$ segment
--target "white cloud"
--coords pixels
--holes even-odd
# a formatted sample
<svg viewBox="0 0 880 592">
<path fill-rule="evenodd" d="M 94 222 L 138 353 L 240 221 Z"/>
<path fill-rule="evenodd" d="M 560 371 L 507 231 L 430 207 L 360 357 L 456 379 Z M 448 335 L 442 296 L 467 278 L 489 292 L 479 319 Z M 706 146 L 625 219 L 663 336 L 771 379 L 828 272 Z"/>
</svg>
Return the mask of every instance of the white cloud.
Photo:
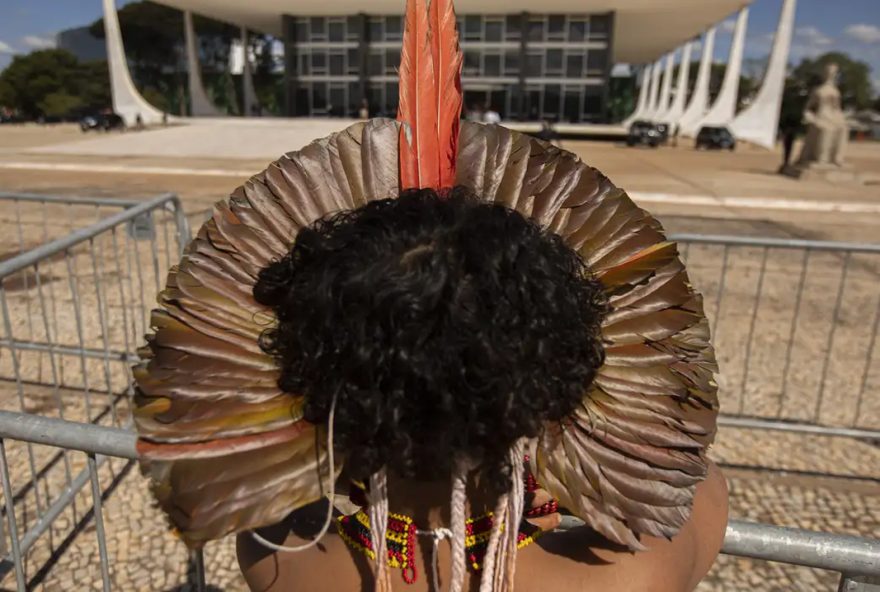
<svg viewBox="0 0 880 592">
<path fill-rule="evenodd" d="M 795 30 L 795 37 L 797 42 L 807 45 L 813 45 L 818 48 L 832 45 L 834 40 L 813 26 L 806 26 L 804 27 L 800 27 Z"/>
<path fill-rule="evenodd" d="M 29 35 L 22 38 L 23 44 L 34 49 L 43 49 L 54 48 L 56 44 L 54 38 L 45 37 L 41 37 L 34 35 Z"/>
<path fill-rule="evenodd" d="M 8 44 L 0 40 L 0 54 L 11 54 L 16 53 L 14 49 Z"/>
<path fill-rule="evenodd" d="M 880 27 L 874 25 L 861 23 L 863 24 L 855 24 L 848 26 L 845 30 L 845 34 L 849 37 L 858 41 L 869 44 L 880 43 Z"/>
<path fill-rule="evenodd" d="M 736 20 L 728 20 L 723 22 L 722 22 L 720 26 L 720 30 L 727 33 L 731 33 L 735 30 Z"/>
</svg>

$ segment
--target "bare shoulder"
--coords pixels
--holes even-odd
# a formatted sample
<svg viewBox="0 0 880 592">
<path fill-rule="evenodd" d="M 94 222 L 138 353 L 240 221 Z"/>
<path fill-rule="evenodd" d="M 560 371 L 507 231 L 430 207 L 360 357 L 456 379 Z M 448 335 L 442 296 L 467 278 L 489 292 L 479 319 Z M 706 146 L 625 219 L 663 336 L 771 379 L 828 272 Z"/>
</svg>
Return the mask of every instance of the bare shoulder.
<svg viewBox="0 0 880 592">
<path fill-rule="evenodd" d="M 623 591 L 685 592 L 693 590 L 710 569 L 720 551 L 728 518 L 727 485 L 719 469 L 711 462 L 706 480 L 697 487 L 692 515 L 680 532 L 670 540 L 647 537 L 642 539 L 649 550 L 635 553 L 622 548 L 616 548 L 588 529 L 548 535 L 539 540 L 539 548 L 532 552 L 526 549 L 520 554 L 517 568 L 518 589 L 529 590 L 553 589 L 560 590 L 602 590 L 611 589 Z M 553 587 L 546 587 L 548 576 L 556 580 Z"/>
</svg>

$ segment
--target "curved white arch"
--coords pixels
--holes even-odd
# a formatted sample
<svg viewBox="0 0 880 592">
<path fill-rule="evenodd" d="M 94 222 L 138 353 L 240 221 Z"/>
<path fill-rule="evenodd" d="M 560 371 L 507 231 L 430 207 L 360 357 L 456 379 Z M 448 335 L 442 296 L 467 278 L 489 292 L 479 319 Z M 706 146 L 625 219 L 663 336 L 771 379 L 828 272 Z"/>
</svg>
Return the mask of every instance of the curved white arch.
<svg viewBox="0 0 880 592">
<path fill-rule="evenodd" d="M 135 86 L 130 74 L 123 44 L 116 6 L 114 0 L 102 0 L 107 58 L 110 76 L 113 110 L 122 117 L 128 126 L 135 125 L 139 116 L 144 124 L 160 123 L 163 119 L 163 113 L 144 99 Z"/>
</svg>

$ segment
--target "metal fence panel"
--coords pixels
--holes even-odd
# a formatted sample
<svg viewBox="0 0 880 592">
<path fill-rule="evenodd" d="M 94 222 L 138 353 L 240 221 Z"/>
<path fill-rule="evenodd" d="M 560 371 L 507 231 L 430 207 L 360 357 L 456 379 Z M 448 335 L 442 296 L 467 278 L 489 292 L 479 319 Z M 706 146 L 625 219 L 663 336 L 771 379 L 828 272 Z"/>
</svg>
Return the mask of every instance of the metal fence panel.
<svg viewBox="0 0 880 592">
<path fill-rule="evenodd" d="M 84 197 L 76 198 L 0 193 L 0 246 L 4 255 L 0 260 L 0 410 L 22 412 L 31 416 L 72 420 L 84 425 L 123 426 L 130 422 L 131 366 L 148 325 L 148 316 L 169 267 L 177 261 L 190 236 L 179 200 L 171 194 L 139 201 Z M 100 495 L 92 500 L 85 490 L 91 484 L 92 494 L 103 491 L 131 466 L 104 456 L 70 454 L 67 450 L 9 439 L 0 451 L 4 480 L 5 516 L 10 544 L 8 560 L 0 568 L 16 570 L 16 580 L 25 576 L 22 562 L 32 556 L 38 564 L 58 550 L 57 540 L 75 532 L 91 514 L 101 515 Z M 106 555 L 105 543 L 98 537 L 97 551 Z M 89 439 L 101 432 L 89 432 Z"/>
<path fill-rule="evenodd" d="M 877 336 L 880 319 L 880 245 L 817 241 L 721 236 L 674 235 L 670 238 L 678 242 L 694 285 L 703 293 L 720 367 L 719 386 L 723 413 L 743 427 L 810 430 L 818 425 L 818 433 L 880 439 L 880 352 Z"/>
</svg>

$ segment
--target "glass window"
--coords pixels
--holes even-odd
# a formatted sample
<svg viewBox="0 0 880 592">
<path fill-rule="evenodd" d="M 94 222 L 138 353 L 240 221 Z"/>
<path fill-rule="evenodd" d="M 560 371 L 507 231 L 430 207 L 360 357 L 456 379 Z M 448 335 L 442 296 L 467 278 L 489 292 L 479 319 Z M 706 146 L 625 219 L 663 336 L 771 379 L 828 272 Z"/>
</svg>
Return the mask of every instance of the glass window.
<svg viewBox="0 0 880 592">
<path fill-rule="evenodd" d="M 328 109 L 329 113 L 334 116 L 344 116 L 346 113 L 346 88 L 333 85 L 330 89 Z"/>
<path fill-rule="evenodd" d="M 587 55 L 587 70 L 589 75 L 600 75 L 604 73 L 607 65 L 607 50 L 591 49 Z"/>
<path fill-rule="evenodd" d="M 482 41 L 482 20 L 480 16 L 468 15 L 465 18 L 465 27 L 464 38 L 467 40 Z"/>
<path fill-rule="evenodd" d="M 566 67 L 565 76 L 571 78 L 579 78 L 583 76 L 583 54 L 570 54 L 566 56 Z"/>
<path fill-rule="evenodd" d="M 326 30 L 325 32 L 326 19 L 322 17 L 311 17 L 310 22 L 310 41 L 326 41 Z"/>
<path fill-rule="evenodd" d="M 369 41 L 375 42 L 383 40 L 384 29 L 383 24 L 383 20 L 380 18 L 370 18 L 368 26 Z"/>
<path fill-rule="evenodd" d="M 341 42 L 345 40 L 345 23 L 340 21 L 330 21 L 328 29 L 329 29 L 329 41 L 334 42 Z"/>
<path fill-rule="evenodd" d="M 331 53 L 329 60 L 329 75 L 340 76 L 345 74 L 345 56 L 341 53 Z"/>
<path fill-rule="evenodd" d="M 398 16 L 388 16 L 386 22 L 386 29 L 385 27 L 386 40 L 392 41 L 402 39 L 402 19 Z"/>
<path fill-rule="evenodd" d="M 558 75 L 562 73 L 563 63 L 563 54 L 561 49 L 548 49 L 546 52 L 546 75 Z"/>
<path fill-rule="evenodd" d="M 599 40 L 608 38 L 609 26 L 609 17 L 605 16 L 596 16 L 590 18 L 590 39 Z"/>
<path fill-rule="evenodd" d="M 576 19 L 578 20 L 573 19 L 569 21 L 568 28 L 568 41 L 573 42 L 579 42 L 584 41 L 586 34 L 586 24 L 585 20 Z"/>
<path fill-rule="evenodd" d="M 348 102 L 349 110 L 352 115 L 357 115 L 361 105 L 362 95 L 359 82 L 350 82 L 348 85 Z"/>
<path fill-rule="evenodd" d="M 324 111 L 327 106 L 327 92 L 326 83 L 322 82 L 312 82 L 312 111 Z"/>
<path fill-rule="evenodd" d="M 477 50 L 464 50 L 464 56 L 463 73 L 466 75 L 480 75 L 480 52 Z"/>
<path fill-rule="evenodd" d="M 518 49 L 505 52 L 505 62 L 504 73 L 508 76 L 514 76 L 519 74 L 520 68 L 519 60 L 520 56 Z"/>
<path fill-rule="evenodd" d="M 602 98 L 600 90 L 587 87 L 585 90 L 584 105 L 583 113 L 587 116 L 594 120 L 600 116 L 602 111 Z"/>
<path fill-rule="evenodd" d="M 518 40 L 521 38 L 521 34 L 522 20 L 520 15 L 516 14 L 506 16 L 505 38 L 508 40 Z"/>
<path fill-rule="evenodd" d="M 368 63 L 368 72 L 370 76 L 378 76 L 384 74 L 384 55 L 378 51 L 370 52 Z"/>
<path fill-rule="evenodd" d="M 400 64 L 401 52 L 399 48 L 385 49 L 385 74 L 395 74 Z"/>
<path fill-rule="evenodd" d="M 311 54 L 311 63 L 313 74 L 326 74 L 326 54 L 322 51 L 313 51 Z"/>
<path fill-rule="evenodd" d="M 309 106 L 310 90 L 308 87 L 308 83 L 303 83 L 296 88 L 294 102 L 295 100 L 294 114 L 298 116 L 307 116 L 311 114 L 310 104 Z"/>
<path fill-rule="evenodd" d="M 566 121 L 574 123 L 579 121 L 581 117 L 581 102 L 579 89 L 567 89 L 564 96 L 563 112 L 563 116 Z"/>
<path fill-rule="evenodd" d="M 385 88 L 385 107 L 389 116 L 393 116 L 396 112 L 398 107 L 398 101 L 399 97 L 398 92 L 398 84 L 395 82 L 391 83 L 386 83 Z"/>
<path fill-rule="evenodd" d="M 548 19 L 548 38 L 551 40 L 564 40 L 565 32 L 565 19 L 564 15 L 550 15 Z"/>
<path fill-rule="evenodd" d="M 295 25 L 295 42 L 302 43 L 308 41 L 308 22 L 304 19 L 297 19 Z"/>
<path fill-rule="evenodd" d="M 347 74 L 360 74 L 360 66 L 359 61 L 360 55 L 358 49 L 348 49 L 347 54 Z"/>
<path fill-rule="evenodd" d="M 529 77 L 539 77 L 543 76 L 543 71 L 542 67 L 543 55 L 540 53 L 528 53 L 526 57 L 526 69 L 525 74 Z"/>
<path fill-rule="evenodd" d="M 486 20 L 485 25 L 485 41 L 490 42 L 501 42 L 503 35 L 503 21 L 494 19 L 492 20 Z"/>
<path fill-rule="evenodd" d="M 561 89 L 560 85 L 549 84 L 544 87 L 544 91 L 543 112 L 544 116 L 555 120 L 559 117 L 561 94 Z"/>
<path fill-rule="evenodd" d="M 487 76 L 501 76 L 501 58 L 500 54 L 492 54 L 488 53 L 484 55 L 484 74 Z"/>
<path fill-rule="evenodd" d="M 299 56 L 299 73 L 303 75 L 309 75 L 311 72 L 311 57 L 309 53 L 300 53 Z"/>
<path fill-rule="evenodd" d="M 360 17 L 356 16 L 350 16 L 346 18 L 346 39 L 355 41 L 359 39 L 361 22 Z"/>
<path fill-rule="evenodd" d="M 530 20 L 528 24 L 528 40 L 531 41 L 538 41 L 536 42 L 544 41 L 544 21 L 535 19 L 536 20 Z"/>
</svg>

